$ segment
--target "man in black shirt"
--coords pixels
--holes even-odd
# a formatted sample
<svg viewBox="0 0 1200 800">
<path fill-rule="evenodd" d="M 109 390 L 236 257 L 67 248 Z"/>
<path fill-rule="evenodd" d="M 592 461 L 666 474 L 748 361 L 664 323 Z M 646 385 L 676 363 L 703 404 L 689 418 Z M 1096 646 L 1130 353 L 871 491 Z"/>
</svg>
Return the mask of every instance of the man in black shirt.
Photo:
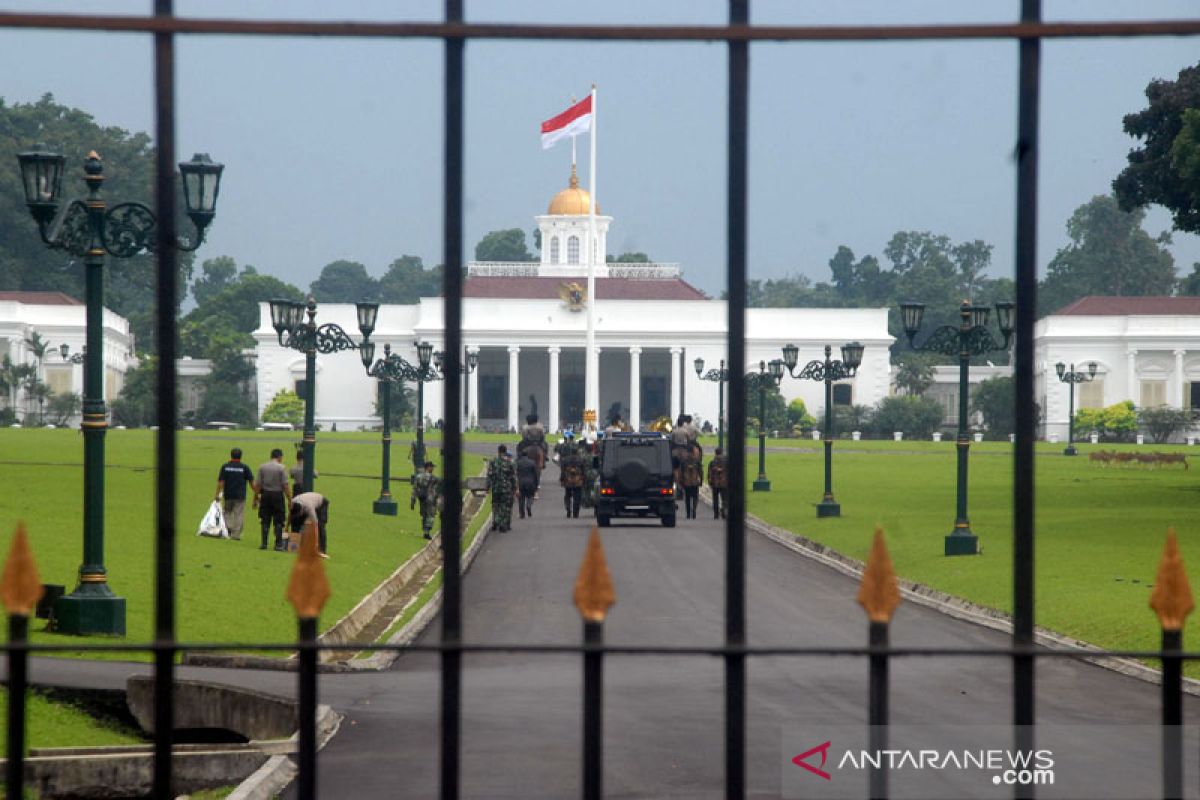
<svg viewBox="0 0 1200 800">
<path fill-rule="evenodd" d="M 253 484 L 254 476 L 252 470 L 241 461 L 243 451 L 239 448 L 232 448 L 230 454 L 230 461 L 223 465 L 219 472 L 215 500 L 220 501 L 224 495 L 223 508 L 227 528 L 232 539 L 240 540 L 243 527 L 244 511 L 248 484 Z"/>
</svg>

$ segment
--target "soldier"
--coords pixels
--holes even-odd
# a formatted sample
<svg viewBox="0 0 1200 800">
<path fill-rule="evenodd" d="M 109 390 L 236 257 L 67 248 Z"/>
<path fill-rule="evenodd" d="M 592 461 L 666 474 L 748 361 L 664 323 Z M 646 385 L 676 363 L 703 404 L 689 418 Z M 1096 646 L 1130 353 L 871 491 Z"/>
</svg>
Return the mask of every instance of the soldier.
<svg viewBox="0 0 1200 800">
<path fill-rule="evenodd" d="M 700 485 L 703 479 L 702 465 L 694 450 L 690 450 L 684 456 L 679 471 L 679 482 L 683 489 L 685 505 L 686 518 L 692 519 L 696 518 Z"/>
<path fill-rule="evenodd" d="M 434 474 L 434 463 L 426 460 L 423 471 L 414 476 L 412 484 L 412 495 L 410 499 L 410 509 L 414 508 L 419 501 L 423 535 L 425 539 L 432 539 L 431 532 L 435 522 L 438 509 L 438 501 L 440 493 L 440 481 Z"/>
<path fill-rule="evenodd" d="M 548 446 L 545 439 L 545 430 L 535 412 L 526 416 L 526 425 L 522 426 L 520 433 L 522 437 L 517 450 L 517 456 L 527 453 L 536 463 L 539 474 L 543 468 L 548 454 Z"/>
<path fill-rule="evenodd" d="M 528 448 L 519 454 L 514 464 L 517 473 L 519 497 L 518 497 L 520 517 L 532 516 L 532 506 L 540 485 L 540 475 L 537 464 L 531 456 L 531 452 L 537 452 L 532 448 Z"/>
<path fill-rule="evenodd" d="M 504 532 L 510 530 L 512 508 L 518 485 L 516 471 L 511 457 L 506 446 L 502 444 L 498 446 L 498 456 L 489 463 L 487 473 L 488 487 L 491 491 L 493 510 L 493 530 Z"/>
<path fill-rule="evenodd" d="M 688 451 L 691 438 L 685 415 L 680 414 L 674 427 L 670 433 L 670 450 L 674 469 L 678 469 Z"/>
<path fill-rule="evenodd" d="M 574 444 L 568 433 L 560 452 L 560 483 L 564 489 L 564 502 L 567 518 L 577 518 L 579 514 L 584 484 L 587 472 L 585 461 L 578 448 Z"/>
<path fill-rule="evenodd" d="M 728 501 L 727 497 L 728 477 L 728 461 L 723 452 L 723 448 L 717 448 L 714 452 L 714 456 L 708 467 L 707 478 L 711 489 L 714 518 L 725 518 Z"/>
</svg>

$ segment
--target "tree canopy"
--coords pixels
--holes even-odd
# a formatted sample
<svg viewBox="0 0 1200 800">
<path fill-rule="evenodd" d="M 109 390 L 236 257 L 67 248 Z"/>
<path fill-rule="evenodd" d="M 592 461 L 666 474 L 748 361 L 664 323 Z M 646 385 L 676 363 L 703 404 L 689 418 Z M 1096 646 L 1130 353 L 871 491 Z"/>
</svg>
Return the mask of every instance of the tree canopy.
<svg viewBox="0 0 1200 800">
<path fill-rule="evenodd" d="M 34 103 L 8 105 L 0 98 L 0 163 L 7 166 L 0 171 L 0 230 L 7 234 L 0 237 L 0 290 L 60 291 L 82 300 L 85 295 L 82 262 L 64 251 L 46 248 L 26 207 L 15 156 L 40 142 L 67 156 L 63 190 L 66 201 L 87 192 L 80 178 L 83 157 L 93 149 L 103 157 L 106 177 L 102 195 L 112 204 L 129 201 L 154 202 L 154 150 L 149 136 L 144 132 L 131 133 L 118 127 L 100 125 L 88 112 L 58 104 L 49 93 Z M 106 306 L 129 320 L 140 351 L 153 349 L 155 320 L 155 258 L 144 253 L 128 259 L 108 258 L 105 268 Z M 186 292 L 192 269 L 192 254 L 180 251 L 178 260 L 182 292 Z M 194 230 L 183 213 L 181 201 L 178 228 L 182 233 Z"/>
<path fill-rule="evenodd" d="M 1174 228 L 1200 234 L 1200 65 L 1183 69 L 1175 81 L 1156 79 L 1151 81 L 1145 91 L 1148 102 L 1146 109 L 1125 116 L 1123 121 L 1125 133 L 1143 141 L 1143 145 L 1130 151 L 1127 165 L 1112 183 L 1123 210 L 1139 209 L 1153 203 L 1162 205 L 1172 212 Z"/>
<path fill-rule="evenodd" d="M 259 274 L 253 266 L 246 265 L 235 277 L 230 278 L 231 271 L 236 274 L 237 266 L 233 259 L 224 256 L 206 261 L 201 266 L 202 276 L 195 284 L 204 286 L 197 294 L 199 305 L 180 320 L 181 354 L 199 358 L 216 359 L 231 352 L 237 353 L 255 344 L 251 333 L 260 325 L 260 303 L 277 298 L 301 300 L 305 297 L 299 289 L 272 276 Z"/>
<path fill-rule="evenodd" d="M 343 260 L 328 263 L 322 270 L 319 277 L 310 285 L 310 291 L 319 303 L 350 303 L 378 301 L 380 293 L 380 285 L 378 280 L 369 275 L 364 265 L 358 262 Z"/>
<path fill-rule="evenodd" d="M 525 232 L 519 228 L 507 229 L 488 232 L 475 247 L 475 261 L 524 262 L 534 260 L 526 244 Z"/>
<path fill-rule="evenodd" d="M 443 266 L 439 265 L 426 269 L 420 257 L 412 255 L 403 255 L 392 262 L 379 282 L 381 303 L 410 304 L 418 302 L 421 297 L 438 297 L 442 286 Z"/>
</svg>

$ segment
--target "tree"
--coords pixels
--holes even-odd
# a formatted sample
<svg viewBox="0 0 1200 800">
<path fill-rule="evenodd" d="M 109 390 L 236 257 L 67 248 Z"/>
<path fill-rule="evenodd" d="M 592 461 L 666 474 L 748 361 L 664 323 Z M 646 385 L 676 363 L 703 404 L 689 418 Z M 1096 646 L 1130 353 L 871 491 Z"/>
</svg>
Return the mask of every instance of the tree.
<svg viewBox="0 0 1200 800">
<path fill-rule="evenodd" d="M 608 255 L 606 260 L 610 263 L 651 263 L 652 259 L 646 254 L 642 252 L 626 252 L 616 256 Z"/>
<path fill-rule="evenodd" d="M 1193 263 L 1192 273 L 1179 281 L 1178 292 L 1181 295 L 1194 296 L 1200 296 L 1200 262 Z"/>
<path fill-rule="evenodd" d="M 76 393 L 65 393 L 61 394 L 52 394 L 47 405 L 47 414 L 48 422 L 58 427 L 66 425 L 70 419 L 79 414 L 82 402 L 80 395 Z"/>
<path fill-rule="evenodd" d="M 35 360 L 32 371 L 25 379 L 26 400 L 40 406 L 44 412 L 44 404 L 49 398 L 49 389 L 42 382 L 42 365 L 51 343 L 43 338 L 39 332 L 33 331 L 30 336 L 24 339 L 24 343 Z"/>
<path fill-rule="evenodd" d="M 1175 434 L 1187 429 L 1193 423 L 1193 413 L 1189 410 L 1172 408 L 1167 406 L 1144 409 L 1137 413 L 1139 421 L 1155 443 L 1167 443 Z"/>
<path fill-rule="evenodd" d="M 909 396 L 921 396 L 933 384 L 935 375 L 934 366 L 927 355 L 916 353 L 909 353 L 905 355 L 905 361 L 898 364 L 894 384 Z"/>
<path fill-rule="evenodd" d="M 1074 426 L 1076 431 L 1096 432 L 1101 439 L 1120 441 L 1129 439 L 1137 430 L 1138 422 L 1136 410 L 1132 401 L 1126 400 L 1102 409 L 1081 409 L 1076 412 Z"/>
<path fill-rule="evenodd" d="M 787 403 L 780 393 L 779 388 L 773 381 L 768 380 L 765 387 L 764 401 L 765 413 L 765 424 L 764 428 L 767 432 L 788 430 Z M 757 379 L 746 382 L 746 411 L 757 420 L 759 411 L 759 392 L 757 386 Z"/>
<path fill-rule="evenodd" d="M 204 261 L 201 267 L 202 276 L 195 281 L 192 286 L 192 293 L 195 300 L 198 305 L 206 303 L 215 295 L 235 282 L 238 270 L 236 261 L 228 256 L 221 256 L 216 258 Z"/>
<path fill-rule="evenodd" d="M 310 293 L 321 303 L 351 303 L 375 301 L 379 299 L 379 282 L 368 274 L 365 266 L 358 262 L 339 260 L 326 265 L 317 280 L 311 284 Z"/>
<path fill-rule="evenodd" d="M 856 431 L 861 432 L 870 428 L 873 409 L 865 405 L 854 405 L 850 406 L 835 406 L 834 413 L 835 430 L 844 434 Z"/>
<path fill-rule="evenodd" d="M 800 398 L 795 398 L 787 405 L 787 419 L 788 423 L 792 428 L 811 429 L 816 423 L 815 418 L 808 413 L 805 402 Z"/>
<path fill-rule="evenodd" d="M 94 149 L 103 157 L 106 177 L 103 191 L 111 204 L 127 201 L 151 202 L 154 195 L 154 148 L 145 132 L 131 133 L 116 126 L 102 126 L 87 112 L 57 104 L 49 93 L 35 103 L 8 105 L 0 98 L 0 164 L 15 164 L 16 154 L 41 141 L 67 156 L 64 190 L 67 199 L 83 195 L 87 189 L 77 178 L 84 154 Z M 0 169 L 0 230 L 7 232 L 0 240 L 0 290 L 60 291 L 81 300 L 85 294 L 82 260 L 44 246 L 22 200 L 24 195 L 18 169 Z M 139 349 L 151 351 L 155 342 L 156 266 L 153 254 L 141 254 L 129 259 L 108 258 L 104 271 L 106 286 L 105 306 L 129 319 Z M 179 252 L 180 302 L 192 275 L 192 253 Z M 178 230 L 190 232 L 180 192 Z"/>
<path fill-rule="evenodd" d="M 261 418 L 263 422 L 284 422 L 299 426 L 303 424 L 305 410 L 304 401 L 292 390 L 283 389 L 277 393 L 264 410 Z"/>
<path fill-rule="evenodd" d="M 1141 210 L 1123 211 L 1112 196 L 1096 196 L 1075 211 L 1066 225 L 1071 244 L 1059 250 L 1048 266 L 1047 273 L 1039 291 L 1040 312 L 1051 313 L 1082 297 L 1090 295 L 1126 296 L 1169 295 L 1175 286 L 1174 258 L 1165 246 L 1171 242 L 1167 232 L 1154 239 L 1140 227 L 1146 213 Z"/>
<path fill-rule="evenodd" d="M 390 389 L 389 408 L 389 427 L 394 430 L 403 430 L 412 426 L 415 409 L 415 392 L 413 388 L 403 383 L 393 383 Z M 382 419 L 383 415 L 382 393 L 378 392 L 375 399 L 374 414 Z"/>
<path fill-rule="evenodd" d="M 915 438 L 927 438 L 940 427 L 945 414 L 940 403 L 933 399 L 916 396 L 891 396 L 883 399 L 877 406 L 872 418 L 872 424 L 877 434 L 884 435 L 898 431 Z"/>
<path fill-rule="evenodd" d="M 245 266 L 234 280 L 229 280 L 180 320 L 181 353 L 192 357 L 214 359 L 230 351 L 237 351 L 255 346 L 252 332 L 260 327 L 260 304 L 276 298 L 303 300 L 305 296 L 299 289 L 272 276 L 258 274 L 252 266 Z"/>
<path fill-rule="evenodd" d="M 524 230 L 517 228 L 492 231 L 486 234 L 475 247 L 475 261 L 524 262 L 532 261 L 533 257 L 527 248 Z"/>
<path fill-rule="evenodd" d="M 6 393 L 8 408 L 12 410 L 15 417 L 17 402 L 17 392 L 24 384 L 27 379 L 33 372 L 33 366 L 28 364 L 18 364 L 13 362 L 9 355 L 5 354 L 0 361 L 0 390 Z"/>
<path fill-rule="evenodd" d="M 1142 147 L 1131 150 L 1127 157 L 1129 163 L 1113 182 L 1113 188 L 1123 210 L 1132 211 L 1156 203 L 1172 211 L 1173 225 L 1179 231 L 1200 232 L 1200 120 L 1196 116 L 1196 109 L 1200 109 L 1200 65 L 1183 69 L 1175 81 L 1153 79 L 1145 89 L 1148 105 L 1143 110 L 1125 116 L 1123 122 L 1125 133 L 1144 142 Z"/>
<path fill-rule="evenodd" d="M 255 377 L 255 368 L 238 350 L 220 353 L 213 359 L 212 371 L 201 379 L 202 398 L 198 411 L 199 418 L 206 422 L 217 421 L 229 421 L 248 426 L 254 423 L 256 409 L 247 389 Z"/>
<path fill-rule="evenodd" d="M 379 282 L 381 302 L 395 304 L 415 304 L 423 297 L 436 297 L 441 293 L 443 270 L 441 264 L 426 270 L 420 257 L 411 255 L 403 255 L 392 262 Z"/>
<path fill-rule="evenodd" d="M 1013 377 L 999 376 L 982 381 L 970 396 L 970 411 L 981 415 L 989 438 L 1004 438 L 1015 431 L 1015 383 Z"/>
<path fill-rule="evenodd" d="M 119 396 L 111 403 L 111 410 L 114 422 L 130 427 L 138 427 L 152 425 L 156 423 L 157 385 L 157 357 L 142 357 L 138 366 L 126 373 L 123 387 Z"/>
</svg>

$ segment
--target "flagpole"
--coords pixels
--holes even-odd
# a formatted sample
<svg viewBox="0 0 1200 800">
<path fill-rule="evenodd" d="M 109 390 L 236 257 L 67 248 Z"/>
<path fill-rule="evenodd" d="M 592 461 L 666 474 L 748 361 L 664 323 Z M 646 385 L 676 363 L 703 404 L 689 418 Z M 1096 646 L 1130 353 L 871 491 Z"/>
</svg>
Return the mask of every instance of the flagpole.
<svg viewBox="0 0 1200 800">
<path fill-rule="evenodd" d="M 589 176 L 590 201 L 589 206 L 589 242 L 587 258 L 588 267 L 587 280 L 587 323 L 585 393 L 585 409 L 592 411 L 592 424 L 598 426 L 598 358 L 595 341 L 595 309 L 596 303 L 595 280 L 597 244 L 596 239 L 596 211 L 597 203 L 596 162 L 597 124 L 598 121 L 596 87 L 593 83 L 591 92 L 592 118 L 590 127 Z"/>
</svg>

